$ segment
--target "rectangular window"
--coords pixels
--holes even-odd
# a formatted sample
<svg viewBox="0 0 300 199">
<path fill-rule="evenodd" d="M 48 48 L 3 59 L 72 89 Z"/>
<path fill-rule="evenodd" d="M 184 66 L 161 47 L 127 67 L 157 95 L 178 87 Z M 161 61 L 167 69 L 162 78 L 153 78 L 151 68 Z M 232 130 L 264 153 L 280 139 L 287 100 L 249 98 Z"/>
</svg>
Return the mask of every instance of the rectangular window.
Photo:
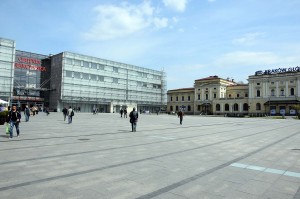
<svg viewBox="0 0 300 199">
<path fill-rule="evenodd" d="M 118 68 L 117 67 L 113 67 L 113 71 L 116 73 L 118 73 Z"/>
<path fill-rule="evenodd" d="M 274 85 L 274 82 L 271 82 L 271 85 Z"/>
<path fill-rule="evenodd" d="M 178 101 L 178 96 L 176 96 L 176 101 Z"/>
<path fill-rule="evenodd" d="M 96 69 L 97 69 L 97 64 L 95 63 L 91 63 L 91 68 Z"/>
<path fill-rule="evenodd" d="M 81 60 L 78 60 L 74 59 L 74 65 L 79 66 L 81 66 Z"/>
<path fill-rule="evenodd" d="M 104 82 L 104 76 L 98 76 L 98 80 Z"/>
<path fill-rule="evenodd" d="M 214 93 L 214 98 L 216 98 L 216 93 Z"/>
<path fill-rule="evenodd" d="M 74 77 L 72 75 L 72 71 L 66 71 L 66 77 Z"/>
<path fill-rule="evenodd" d="M 201 110 L 201 106 L 199 105 L 198 104 L 197 110 L 200 111 Z"/>
<path fill-rule="evenodd" d="M 198 94 L 198 100 L 200 100 L 200 94 Z"/>
<path fill-rule="evenodd" d="M 170 100 L 171 101 L 173 101 L 173 97 L 171 95 Z"/>
<path fill-rule="evenodd" d="M 97 81 L 97 75 L 91 74 L 90 75 L 91 80 L 96 81 Z"/>
<path fill-rule="evenodd" d="M 188 101 L 190 101 L 190 96 L 188 96 Z"/>
<path fill-rule="evenodd" d="M 147 87 L 147 83 L 143 83 L 143 87 Z"/>
<path fill-rule="evenodd" d="M 66 58 L 66 63 L 71 65 L 72 63 L 72 59 L 70 58 Z"/>
<path fill-rule="evenodd" d="M 89 80 L 89 74 L 85 73 L 82 73 L 82 78 L 86 80 Z"/>
<path fill-rule="evenodd" d="M 184 101 L 184 96 L 182 96 L 182 101 Z"/>
<path fill-rule="evenodd" d="M 89 62 L 83 61 L 83 67 L 89 68 Z"/>
<path fill-rule="evenodd" d="M 118 78 L 113 78 L 113 83 L 118 83 Z"/>
<path fill-rule="evenodd" d="M 206 100 L 208 100 L 208 94 L 206 94 Z"/>
<path fill-rule="evenodd" d="M 74 78 L 80 79 L 81 77 L 80 72 L 74 72 Z"/>
<path fill-rule="evenodd" d="M 99 64 L 99 70 L 104 70 L 105 68 L 106 67 L 102 64 Z"/>
</svg>

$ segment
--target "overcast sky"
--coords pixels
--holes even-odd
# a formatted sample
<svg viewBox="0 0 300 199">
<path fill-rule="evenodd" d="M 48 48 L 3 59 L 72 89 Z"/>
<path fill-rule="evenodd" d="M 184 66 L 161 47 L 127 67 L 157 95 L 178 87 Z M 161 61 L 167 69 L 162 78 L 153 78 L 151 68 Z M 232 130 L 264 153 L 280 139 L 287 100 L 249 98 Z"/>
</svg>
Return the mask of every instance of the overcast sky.
<svg viewBox="0 0 300 199">
<path fill-rule="evenodd" d="M 144 0 L 130 0 L 126 1 L 114 0 L 0 0 L 0 37 L 16 40 L 16 49 L 48 55 L 68 51 L 89 55 L 158 70 L 164 69 L 167 73 L 168 89 L 192 87 L 195 79 L 203 78 L 212 75 L 217 75 L 223 78 L 229 78 L 247 83 L 247 78 L 258 70 L 300 66 L 300 0 Z"/>
</svg>

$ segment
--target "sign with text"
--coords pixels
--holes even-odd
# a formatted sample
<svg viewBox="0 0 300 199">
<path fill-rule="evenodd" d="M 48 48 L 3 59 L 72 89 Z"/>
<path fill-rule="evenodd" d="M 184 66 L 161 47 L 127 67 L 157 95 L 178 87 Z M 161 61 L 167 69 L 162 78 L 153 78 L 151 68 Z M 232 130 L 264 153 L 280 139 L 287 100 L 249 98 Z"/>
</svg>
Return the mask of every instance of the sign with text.
<svg viewBox="0 0 300 199">
<path fill-rule="evenodd" d="M 22 57 L 18 57 L 18 62 L 15 63 L 15 68 L 19 68 L 24 69 L 31 70 L 46 71 L 46 67 L 41 66 L 41 60 L 32 58 Z"/>
<path fill-rule="evenodd" d="M 263 70 L 257 71 L 256 70 L 255 75 L 269 75 L 274 74 L 287 73 L 300 72 L 300 68 L 298 65 L 297 67 L 283 68 L 274 69 L 262 71 Z"/>
</svg>

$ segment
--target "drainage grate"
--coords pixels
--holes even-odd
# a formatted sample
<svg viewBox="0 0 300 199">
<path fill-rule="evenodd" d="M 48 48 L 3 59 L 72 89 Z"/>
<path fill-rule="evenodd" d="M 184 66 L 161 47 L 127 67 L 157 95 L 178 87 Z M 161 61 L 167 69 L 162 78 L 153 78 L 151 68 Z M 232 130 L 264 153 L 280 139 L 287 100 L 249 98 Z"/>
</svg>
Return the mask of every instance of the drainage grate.
<svg viewBox="0 0 300 199">
<path fill-rule="evenodd" d="M 86 141 L 91 139 L 87 139 L 85 138 L 83 139 L 78 139 L 78 140 L 82 141 Z"/>
</svg>

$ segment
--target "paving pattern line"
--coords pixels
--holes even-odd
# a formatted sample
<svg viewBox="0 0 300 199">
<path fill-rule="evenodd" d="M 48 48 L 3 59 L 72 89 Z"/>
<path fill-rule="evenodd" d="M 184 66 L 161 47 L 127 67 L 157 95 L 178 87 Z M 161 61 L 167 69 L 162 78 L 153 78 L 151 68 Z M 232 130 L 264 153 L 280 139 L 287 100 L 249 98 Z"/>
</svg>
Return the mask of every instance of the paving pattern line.
<svg viewBox="0 0 300 199">
<path fill-rule="evenodd" d="M 136 198 L 137 199 L 150 199 L 152 198 L 168 192 L 174 189 L 191 182 L 196 180 L 200 178 L 210 174 L 216 171 L 224 168 L 231 165 L 232 164 L 248 157 L 264 150 L 272 146 L 288 139 L 299 134 L 300 132 L 297 132 L 292 134 L 274 142 L 253 151 L 240 157 L 234 159 L 225 163 L 210 169 L 206 171 L 200 173 L 188 178 L 182 180 L 162 188 L 157 190 L 141 196 Z"/>
<path fill-rule="evenodd" d="M 259 166 L 255 165 L 249 165 L 236 162 L 230 165 L 230 166 L 238 168 L 252 170 L 264 172 L 269 173 L 280 175 L 284 175 L 286 176 L 300 178 L 300 173 L 298 172 L 294 172 L 286 170 L 277 169 L 264 167 Z"/>
<path fill-rule="evenodd" d="M 121 149 L 136 147 L 162 143 L 175 141 L 188 139 L 205 136 L 206 135 L 212 135 L 222 133 L 225 131 L 219 131 L 221 132 L 217 132 L 208 134 L 204 134 L 195 136 L 191 136 L 182 138 L 171 139 L 167 140 L 159 141 L 152 142 L 140 144 L 131 145 L 118 147 L 113 147 L 104 149 L 92 150 L 87 151 L 79 152 L 64 154 L 48 156 L 33 158 L 24 159 L 11 161 L 4 162 L 0 162 L 0 165 L 4 165 L 22 162 L 28 161 L 32 161 L 46 159 L 61 157 L 65 157 L 70 156 L 79 155 L 97 152 L 101 152 L 105 151 Z M 283 127 L 271 129 L 244 136 L 239 137 L 237 138 L 233 138 L 234 141 L 234 139 L 238 139 L 246 137 L 252 136 L 270 131 L 272 132 L 272 131 L 276 129 L 284 128 L 287 126 L 283 126 Z M 242 128 L 241 129 L 237 129 L 234 131 L 237 131 L 246 128 Z M 230 139 L 226 141 L 231 141 L 232 139 Z M 229 131 L 227 132 L 233 132 L 231 131 L 233 130 Z M 211 146 L 209 143 L 209 145 L 206 146 L 210 146 Z M 201 149 L 203 146 L 200 146 Z M 197 149 L 198 147 L 194 148 Z M 223 141 L 220 142 L 223 143 Z M 204 147 L 206 147 L 205 144 Z"/>
<path fill-rule="evenodd" d="M 98 172 L 103 170 L 115 168 L 117 167 L 129 165 L 146 161 L 178 154 L 187 152 L 203 148 L 220 144 L 243 138 L 248 137 L 259 134 L 261 134 L 261 132 L 253 134 L 239 137 L 213 143 L 206 145 L 193 148 L 169 153 L 137 160 L 111 165 L 103 167 L 92 169 L 71 173 L 52 177 L 36 180 L 25 182 L 7 186 L 0 187 L 0 191 L 3 191 L 12 189 L 31 185 L 65 178 L 70 177 L 86 174 L 94 172 Z M 208 170 L 193 177 L 185 179 L 182 181 L 173 184 L 146 195 L 145 194 L 145 198 L 151 198 L 173 189 L 177 187 L 197 179 L 201 177 L 209 174 L 215 171 L 225 167 L 233 163 L 241 160 L 249 156 L 265 149 L 271 146 L 287 139 L 296 135 L 300 133 L 300 132 L 296 132 L 296 133 L 281 139 L 266 146 L 249 153 L 245 155 L 223 164 L 214 168 Z"/>
<path fill-rule="evenodd" d="M 300 187 L 297 192 L 293 198 L 294 199 L 300 199 Z"/>
</svg>

